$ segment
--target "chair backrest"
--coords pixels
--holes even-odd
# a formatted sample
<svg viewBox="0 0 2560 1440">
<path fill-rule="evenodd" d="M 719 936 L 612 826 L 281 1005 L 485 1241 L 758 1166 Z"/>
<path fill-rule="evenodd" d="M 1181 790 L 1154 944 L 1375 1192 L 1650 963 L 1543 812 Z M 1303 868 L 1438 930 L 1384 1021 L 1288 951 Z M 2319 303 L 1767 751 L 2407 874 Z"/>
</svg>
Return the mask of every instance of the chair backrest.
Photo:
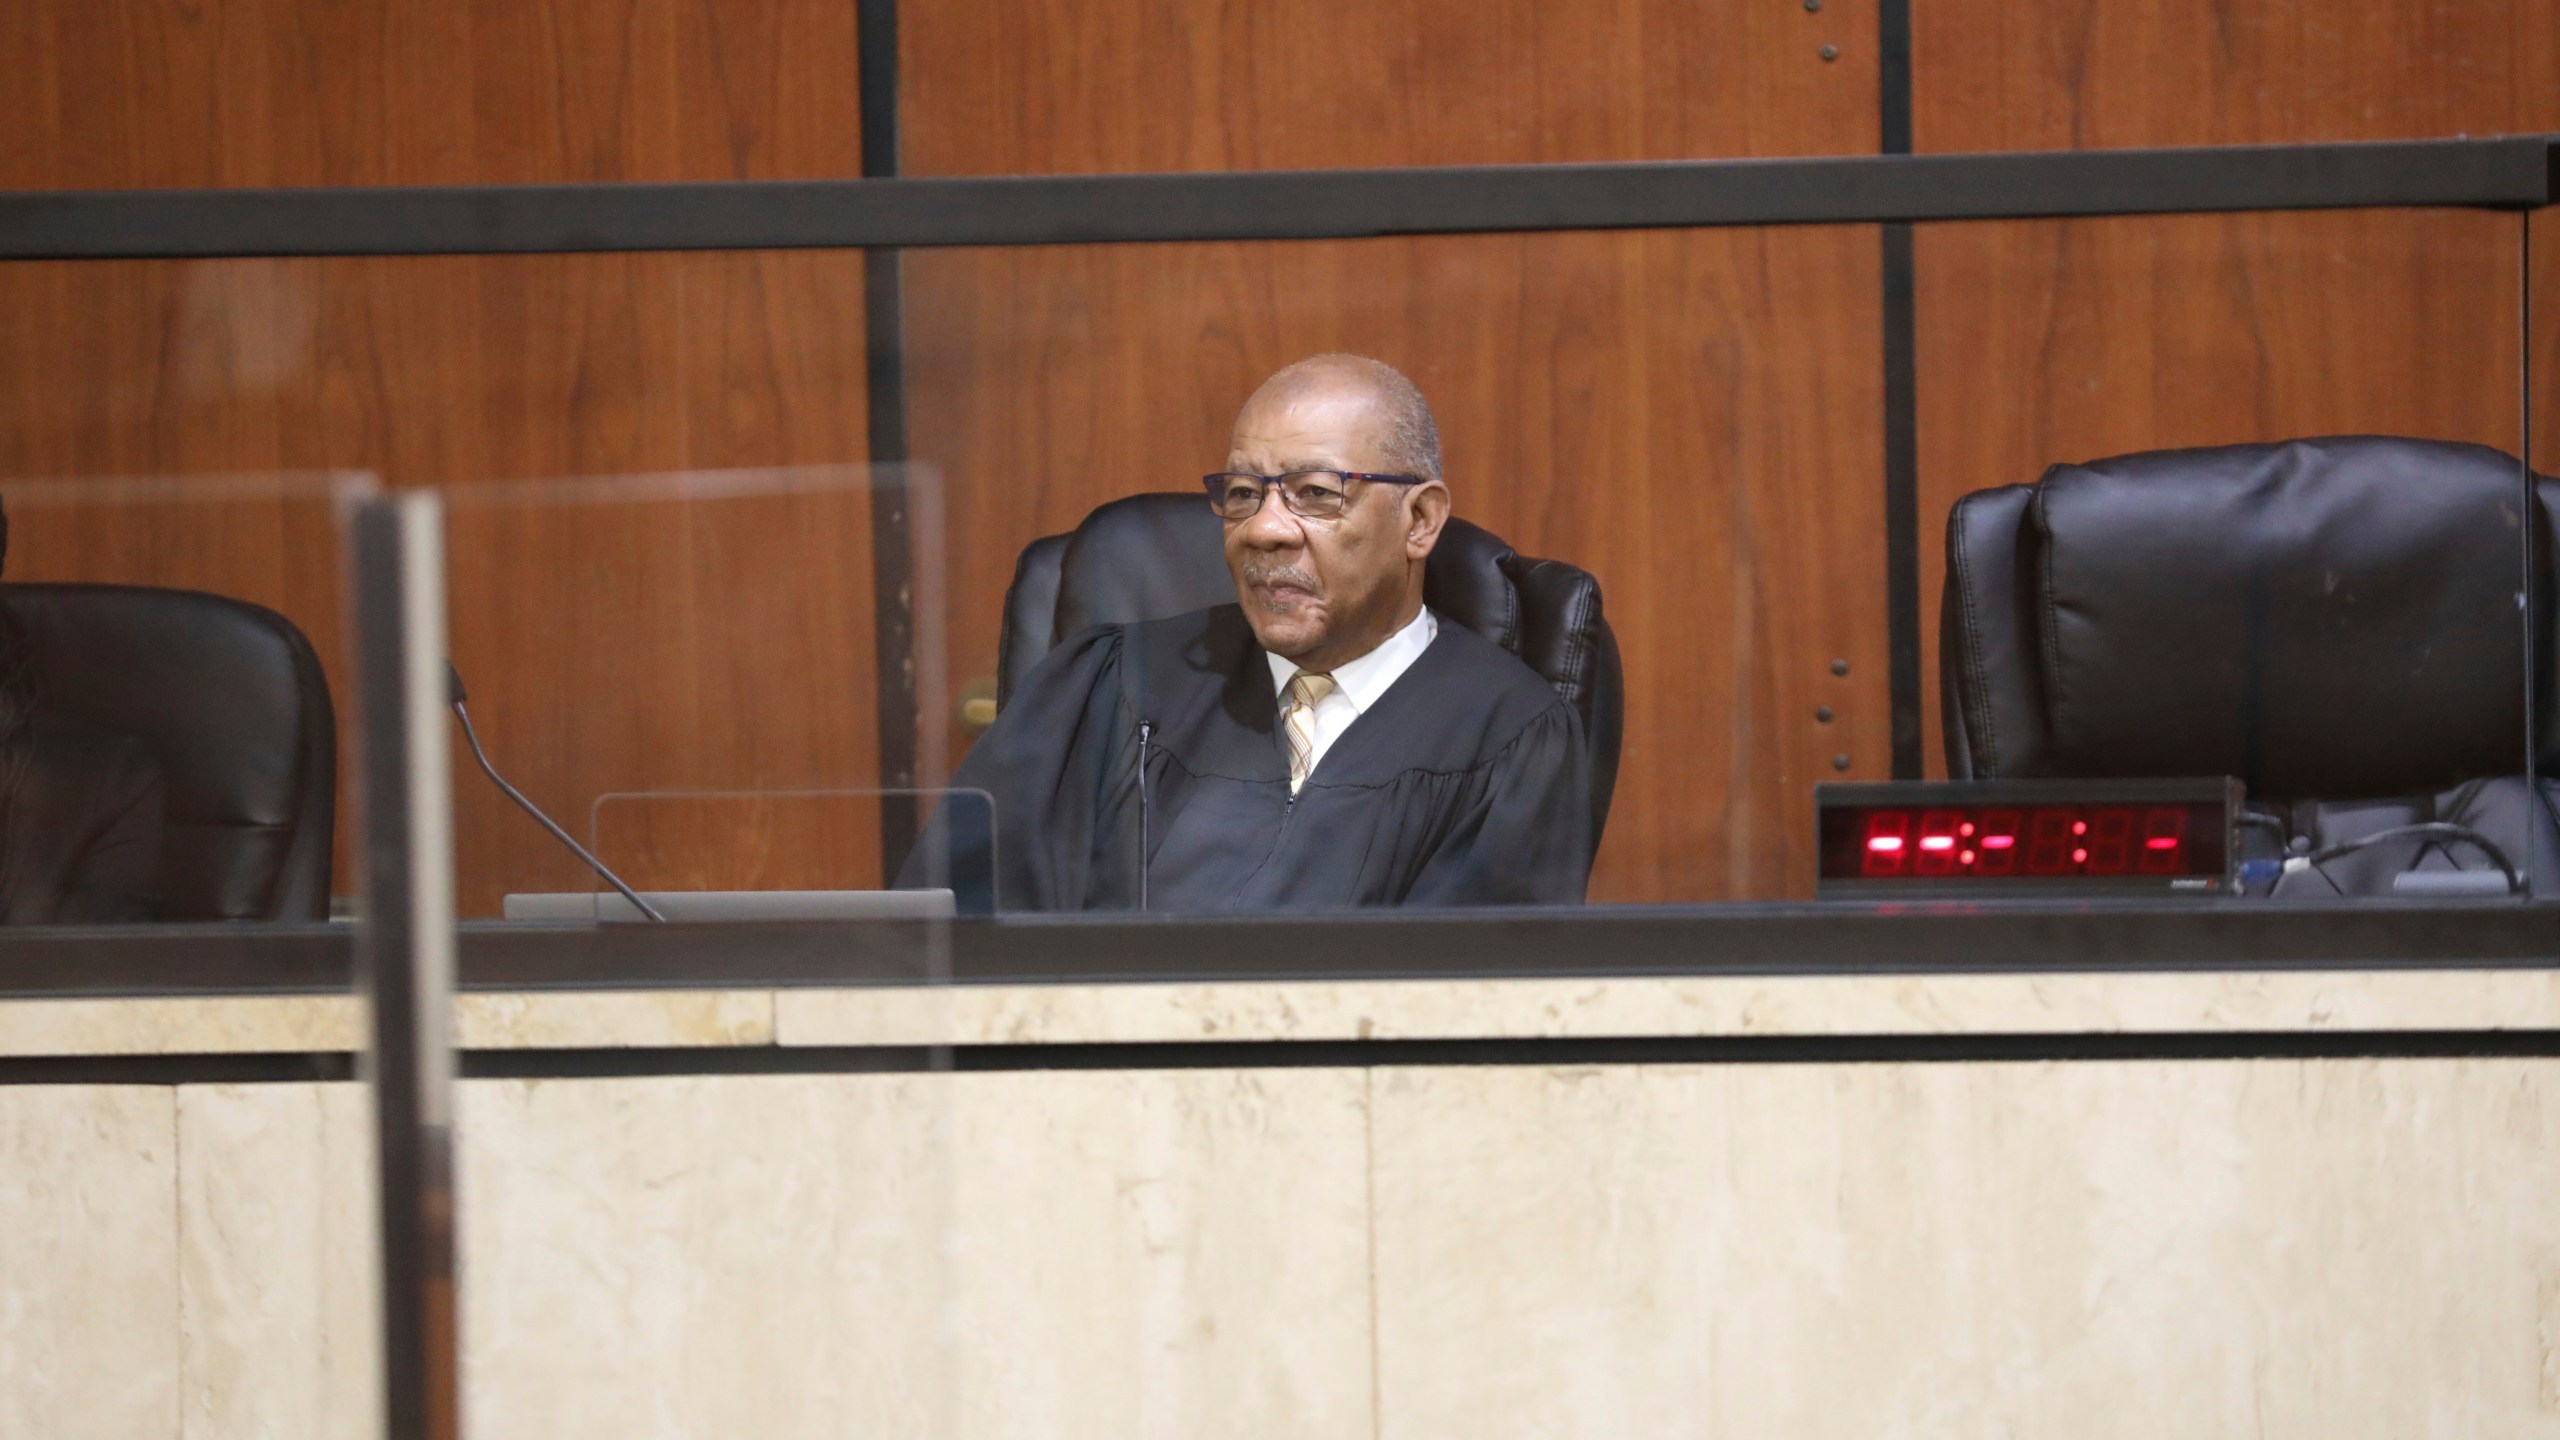
<svg viewBox="0 0 2560 1440">
<path fill-rule="evenodd" d="M 1236 600 L 1234 585 L 1223 558 L 1221 521 L 1197 492 L 1130 496 L 1098 507 L 1071 533 L 1037 539 L 1023 551 L 1007 595 L 999 661 L 999 706 L 1054 644 L 1090 625 L 1163 618 Z M 1452 517 L 1425 567 L 1425 600 L 1437 613 L 1499 643 L 1550 682 L 1579 713 L 1594 760 L 1593 841 L 1596 846 L 1613 794 L 1623 732 L 1623 680 L 1617 643 L 1604 615 L 1598 583 L 1589 573 L 1561 561 L 1530 559 L 1479 527 Z"/>
<path fill-rule="evenodd" d="M 166 808 L 161 887 L 163 920 L 323 920 L 328 916 L 337 756 L 333 709 L 318 658 L 302 633 L 280 614 L 244 602 L 192 591 L 108 585 L 0 584 L 0 600 L 29 636 L 46 708 L 138 739 L 161 768 Z"/>
<path fill-rule="evenodd" d="M 1950 514 L 1939 654 L 1948 770 L 1959 778 L 2234 774 L 2256 795 L 2279 801 L 2404 795 L 2525 769 L 2524 639 L 2516 602 L 2527 549 L 2519 462 L 2488 447 L 2379 437 L 2340 437 L 2134 455 L 2049 469 L 2039 483 L 1967 494 Z M 2543 478 L 2529 523 L 2536 595 L 2548 620 L 2555 492 Z M 2555 753 L 2548 623 L 2535 667 L 2541 755 Z"/>
</svg>

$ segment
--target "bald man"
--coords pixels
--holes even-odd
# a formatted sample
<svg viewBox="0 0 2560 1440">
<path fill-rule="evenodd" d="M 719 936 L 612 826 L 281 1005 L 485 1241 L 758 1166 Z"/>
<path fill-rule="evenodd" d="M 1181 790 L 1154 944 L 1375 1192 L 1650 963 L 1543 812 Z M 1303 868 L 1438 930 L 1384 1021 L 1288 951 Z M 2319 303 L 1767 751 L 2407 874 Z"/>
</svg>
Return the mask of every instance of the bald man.
<svg viewBox="0 0 2560 1440">
<path fill-rule="evenodd" d="M 994 796 L 996 842 L 954 840 L 953 875 L 993 872 L 1002 908 L 1191 910 L 1580 902 L 1590 866 L 1588 758 L 1577 714 L 1540 676 L 1493 642 L 1433 614 L 1423 602 L 1424 568 L 1452 508 L 1435 425 L 1425 399 L 1404 375 L 1375 359 L 1323 354 L 1279 370 L 1243 404 L 1223 469 L 1204 477 L 1238 601 L 1166 620 L 1094 627 L 1068 639 L 1040 663 L 963 764 L 953 784 Z"/>
</svg>

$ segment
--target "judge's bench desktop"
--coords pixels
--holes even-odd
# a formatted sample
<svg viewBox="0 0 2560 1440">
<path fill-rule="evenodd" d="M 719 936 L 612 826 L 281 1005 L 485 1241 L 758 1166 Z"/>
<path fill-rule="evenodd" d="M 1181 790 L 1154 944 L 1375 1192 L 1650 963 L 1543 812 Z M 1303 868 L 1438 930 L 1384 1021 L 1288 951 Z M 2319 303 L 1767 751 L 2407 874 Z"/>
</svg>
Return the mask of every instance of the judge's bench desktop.
<svg viewBox="0 0 2560 1440">
<path fill-rule="evenodd" d="M 0 1435 L 58 1436 L 2543 1435 L 2552 1427 L 2560 1178 L 2560 512 L 2556 49 L 2527 0 L 2325 11 L 2143 0 L 2094 18 L 1812 3 L 1638 15 L 1536 5 L 989 7 L 563 4 L 435 20 L 286 0 L 208 27 L 27 0 L 0 233 L 0 1201 Z"/>
</svg>

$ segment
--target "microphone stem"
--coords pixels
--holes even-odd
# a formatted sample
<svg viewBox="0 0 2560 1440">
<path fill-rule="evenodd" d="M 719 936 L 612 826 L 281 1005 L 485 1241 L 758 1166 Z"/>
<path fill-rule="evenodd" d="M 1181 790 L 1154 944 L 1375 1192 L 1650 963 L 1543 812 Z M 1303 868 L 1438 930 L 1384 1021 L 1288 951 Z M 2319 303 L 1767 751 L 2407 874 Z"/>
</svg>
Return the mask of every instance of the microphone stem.
<svg viewBox="0 0 2560 1440">
<path fill-rule="evenodd" d="M 496 786 L 598 875 L 605 880 L 651 922 L 666 923 L 666 917 L 649 902 L 629 886 L 500 774 L 486 755 L 464 702 L 456 698 L 451 705 L 478 765 Z"/>
<path fill-rule="evenodd" d="M 1153 727 L 1152 722 L 1141 720 L 1138 733 L 1139 863 L 1138 888 L 1138 907 L 1142 913 L 1149 909 L 1150 824 L 1150 803 L 1147 763 Z"/>
</svg>

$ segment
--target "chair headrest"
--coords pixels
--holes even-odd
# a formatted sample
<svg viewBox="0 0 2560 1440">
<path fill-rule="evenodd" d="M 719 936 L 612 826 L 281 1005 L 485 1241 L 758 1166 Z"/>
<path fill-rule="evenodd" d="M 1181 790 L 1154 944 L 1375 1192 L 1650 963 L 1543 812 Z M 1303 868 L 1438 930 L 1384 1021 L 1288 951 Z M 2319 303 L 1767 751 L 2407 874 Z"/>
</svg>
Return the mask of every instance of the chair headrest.
<svg viewBox="0 0 2560 1440">
<path fill-rule="evenodd" d="M 308 643 L 288 620 L 259 606 L 199 592 L 126 586 L 29 584 L 0 587 L 0 598 L 26 633 L 46 692 L 45 707 L 137 739 L 162 769 L 168 816 L 171 822 L 277 826 L 295 824 L 302 816 L 305 779 L 313 746 L 334 747 L 334 734 L 312 735 L 306 687 L 318 673 Z"/>
<path fill-rule="evenodd" d="M 2489 448 L 2367 436 L 2143 454 L 2050 469 L 2035 490 L 2021 538 L 2022 596 L 2031 602 L 2055 774 L 2236 774 L 2269 796 L 2404 793 L 2522 769 L 2525 752 L 2519 592 L 2522 558 L 2521 474 L 2516 460 Z"/>
<path fill-rule="evenodd" d="M 1235 589 L 1222 554 L 1222 524 L 1202 495 L 1140 494 L 1098 506 L 1069 536 L 1060 567 L 1058 598 L 1050 640 L 1053 644 L 1093 625 L 1162 618 L 1236 600 Z"/>
<path fill-rule="evenodd" d="M 1521 598 L 1513 573 L 1518 557 L 1512 546 L 1469 522 L 1453 517 L 1447 520 L 1424 569 L 1426 604 L 1518 655 L 1525 655 Z"/>
<path fill-rule="evenodd" d="M 165 804 L 161 862 L 161 916 L 166 919 L 318 920 L 328 914 L 336 772 L 335 723 L 325 678 L 308 641 L 288 619 L 258 606 L 200 592 L 110 585 L 37 584 L 0 586 L 0 599 L 28 636 L 49 709 L 137 739 L 159 764 Z"/>
</svg>

